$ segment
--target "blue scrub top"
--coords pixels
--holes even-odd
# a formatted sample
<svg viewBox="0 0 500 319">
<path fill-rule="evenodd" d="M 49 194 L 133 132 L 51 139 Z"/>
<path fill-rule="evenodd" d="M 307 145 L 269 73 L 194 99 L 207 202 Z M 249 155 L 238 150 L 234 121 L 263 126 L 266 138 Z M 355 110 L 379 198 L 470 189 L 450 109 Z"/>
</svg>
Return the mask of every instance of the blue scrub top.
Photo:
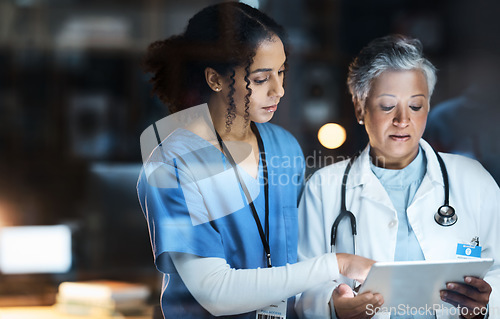
<svg viewBox="0 0 500 319">
<path fill-rule="evenodd" d="M 148 224 L 156 266 L 164 275 L 161 303 L 165 317 L 202 318 L 212 317 L 193 298 L 178 275 L 169 257 L 165 252 L 183 252 L 205 257 L 223 257 L 232 268 L 242 269 L 266 268 L 266 261 L 263 245 L 250 208 L 230 164 L 222 153 L 210 143 L 188 130 L 178 129 L 171 134 L 153 152 L 140 175 L 137 187 L 139 199 Z M 264 144 L 269 180 L 269 216 L 270 244 L 273 266 L 281 266 L 287 263 L 295 263 L 297 259 L 297 204 L 303 185 L 305 162 L 299 144 L 289 132 L 271 123 L 256 124 Z M 260 163 L 258 178 L 254 179 L 243 170 L 238 170 L 252 196 L 262 224 L 265 219 L 262 168 Z M 231 318 L 256 318 L 254 312 Z"/>
</svg>

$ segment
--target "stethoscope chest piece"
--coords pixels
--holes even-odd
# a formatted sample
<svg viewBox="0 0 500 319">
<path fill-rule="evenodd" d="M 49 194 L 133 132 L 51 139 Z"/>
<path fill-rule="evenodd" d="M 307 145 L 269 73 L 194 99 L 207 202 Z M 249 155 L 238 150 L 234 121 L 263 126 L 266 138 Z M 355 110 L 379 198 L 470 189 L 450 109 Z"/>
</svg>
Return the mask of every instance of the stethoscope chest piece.
<svg viewBox="0 0 500 319">
<path fill-rule="evenodd" d="M 444 226 L 450 226 L 454 225 L 457 221 L 457 216 L 455 212 L 454 208 L 448 205 L 442 205 L 438 210 L 434 217 L 435 220 L 439 225 Z"/>
</svg>

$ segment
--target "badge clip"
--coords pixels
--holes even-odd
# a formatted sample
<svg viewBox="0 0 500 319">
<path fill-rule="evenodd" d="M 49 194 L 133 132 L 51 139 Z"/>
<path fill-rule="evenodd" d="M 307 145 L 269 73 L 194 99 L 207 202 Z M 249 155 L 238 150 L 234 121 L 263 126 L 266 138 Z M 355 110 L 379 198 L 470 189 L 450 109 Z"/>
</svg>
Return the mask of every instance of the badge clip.
<svg viewBox="0 0 500 319">
<path fill-rule="evenodd" d="M 458 243 L 457 245 L 456 254 L 457 258 L 463 258 L 467 259 L 474 258 L 481 258 L 481 254 L 482 248 L 479 244 L 479 238 L 480 237 L 477 236 L 473 237 L 469 244 Z"/>
</svg>

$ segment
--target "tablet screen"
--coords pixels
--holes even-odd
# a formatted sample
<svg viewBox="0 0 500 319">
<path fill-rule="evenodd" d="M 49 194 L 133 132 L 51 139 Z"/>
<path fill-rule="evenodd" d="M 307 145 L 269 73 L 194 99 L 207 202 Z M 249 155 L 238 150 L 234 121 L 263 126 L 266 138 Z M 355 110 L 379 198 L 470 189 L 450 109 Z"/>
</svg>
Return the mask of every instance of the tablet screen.
<svg viewBox="0 0 500 319">
<path fill-rule="evenodd" d="M 483 278 L 490 267 L 493 263 L 493 259 L 489 258 L 479 259 L 460 259 L 436 261 L 389 262 L 374 263 L 364 283 L 361 287 L 359 293 L 368 291 L 381 293 L 384 298 L 384 303 L 383 308 L 418 307 L 434 307 L 449 308 L 453 306 L 442 301 L 440 297 L 440 290 L 445 288 L 447 282 L 463 282 L 465 276 L 471 276 Z"/>
</svg>

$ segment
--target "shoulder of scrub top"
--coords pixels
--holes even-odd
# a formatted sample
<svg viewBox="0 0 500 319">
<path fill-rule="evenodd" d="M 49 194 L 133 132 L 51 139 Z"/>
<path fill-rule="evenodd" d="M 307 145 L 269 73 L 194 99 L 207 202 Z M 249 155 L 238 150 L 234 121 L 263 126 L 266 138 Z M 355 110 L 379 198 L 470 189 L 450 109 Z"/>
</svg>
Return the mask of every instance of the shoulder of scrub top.
<svg viewBox="0 0 500 319">
<path fill-rule="evenodd" d="M 157 187 L 167 188 L 175 186 L 179 178 L 183 178 L 184 181 L 197 179 L 196 174 L 202 172 L 216 169 L 223 170 L 222 154 L 214 145 L 188 130 L 184 129 L 176 129 L 155 148 L 143 166 L 143 172 L 146 176 L 149 183 Z"/>
<path fill-rule="evenodd" d="M 211 146 L 213 145 L 187 129 L 178 128 L 170 134 L 159 144 L 154 149 L 145 164 L 156 162 L 171 163 L 174 158 L 182 157 L 183 155 L 188 154 L 207 147 Z"/>
</svg>

